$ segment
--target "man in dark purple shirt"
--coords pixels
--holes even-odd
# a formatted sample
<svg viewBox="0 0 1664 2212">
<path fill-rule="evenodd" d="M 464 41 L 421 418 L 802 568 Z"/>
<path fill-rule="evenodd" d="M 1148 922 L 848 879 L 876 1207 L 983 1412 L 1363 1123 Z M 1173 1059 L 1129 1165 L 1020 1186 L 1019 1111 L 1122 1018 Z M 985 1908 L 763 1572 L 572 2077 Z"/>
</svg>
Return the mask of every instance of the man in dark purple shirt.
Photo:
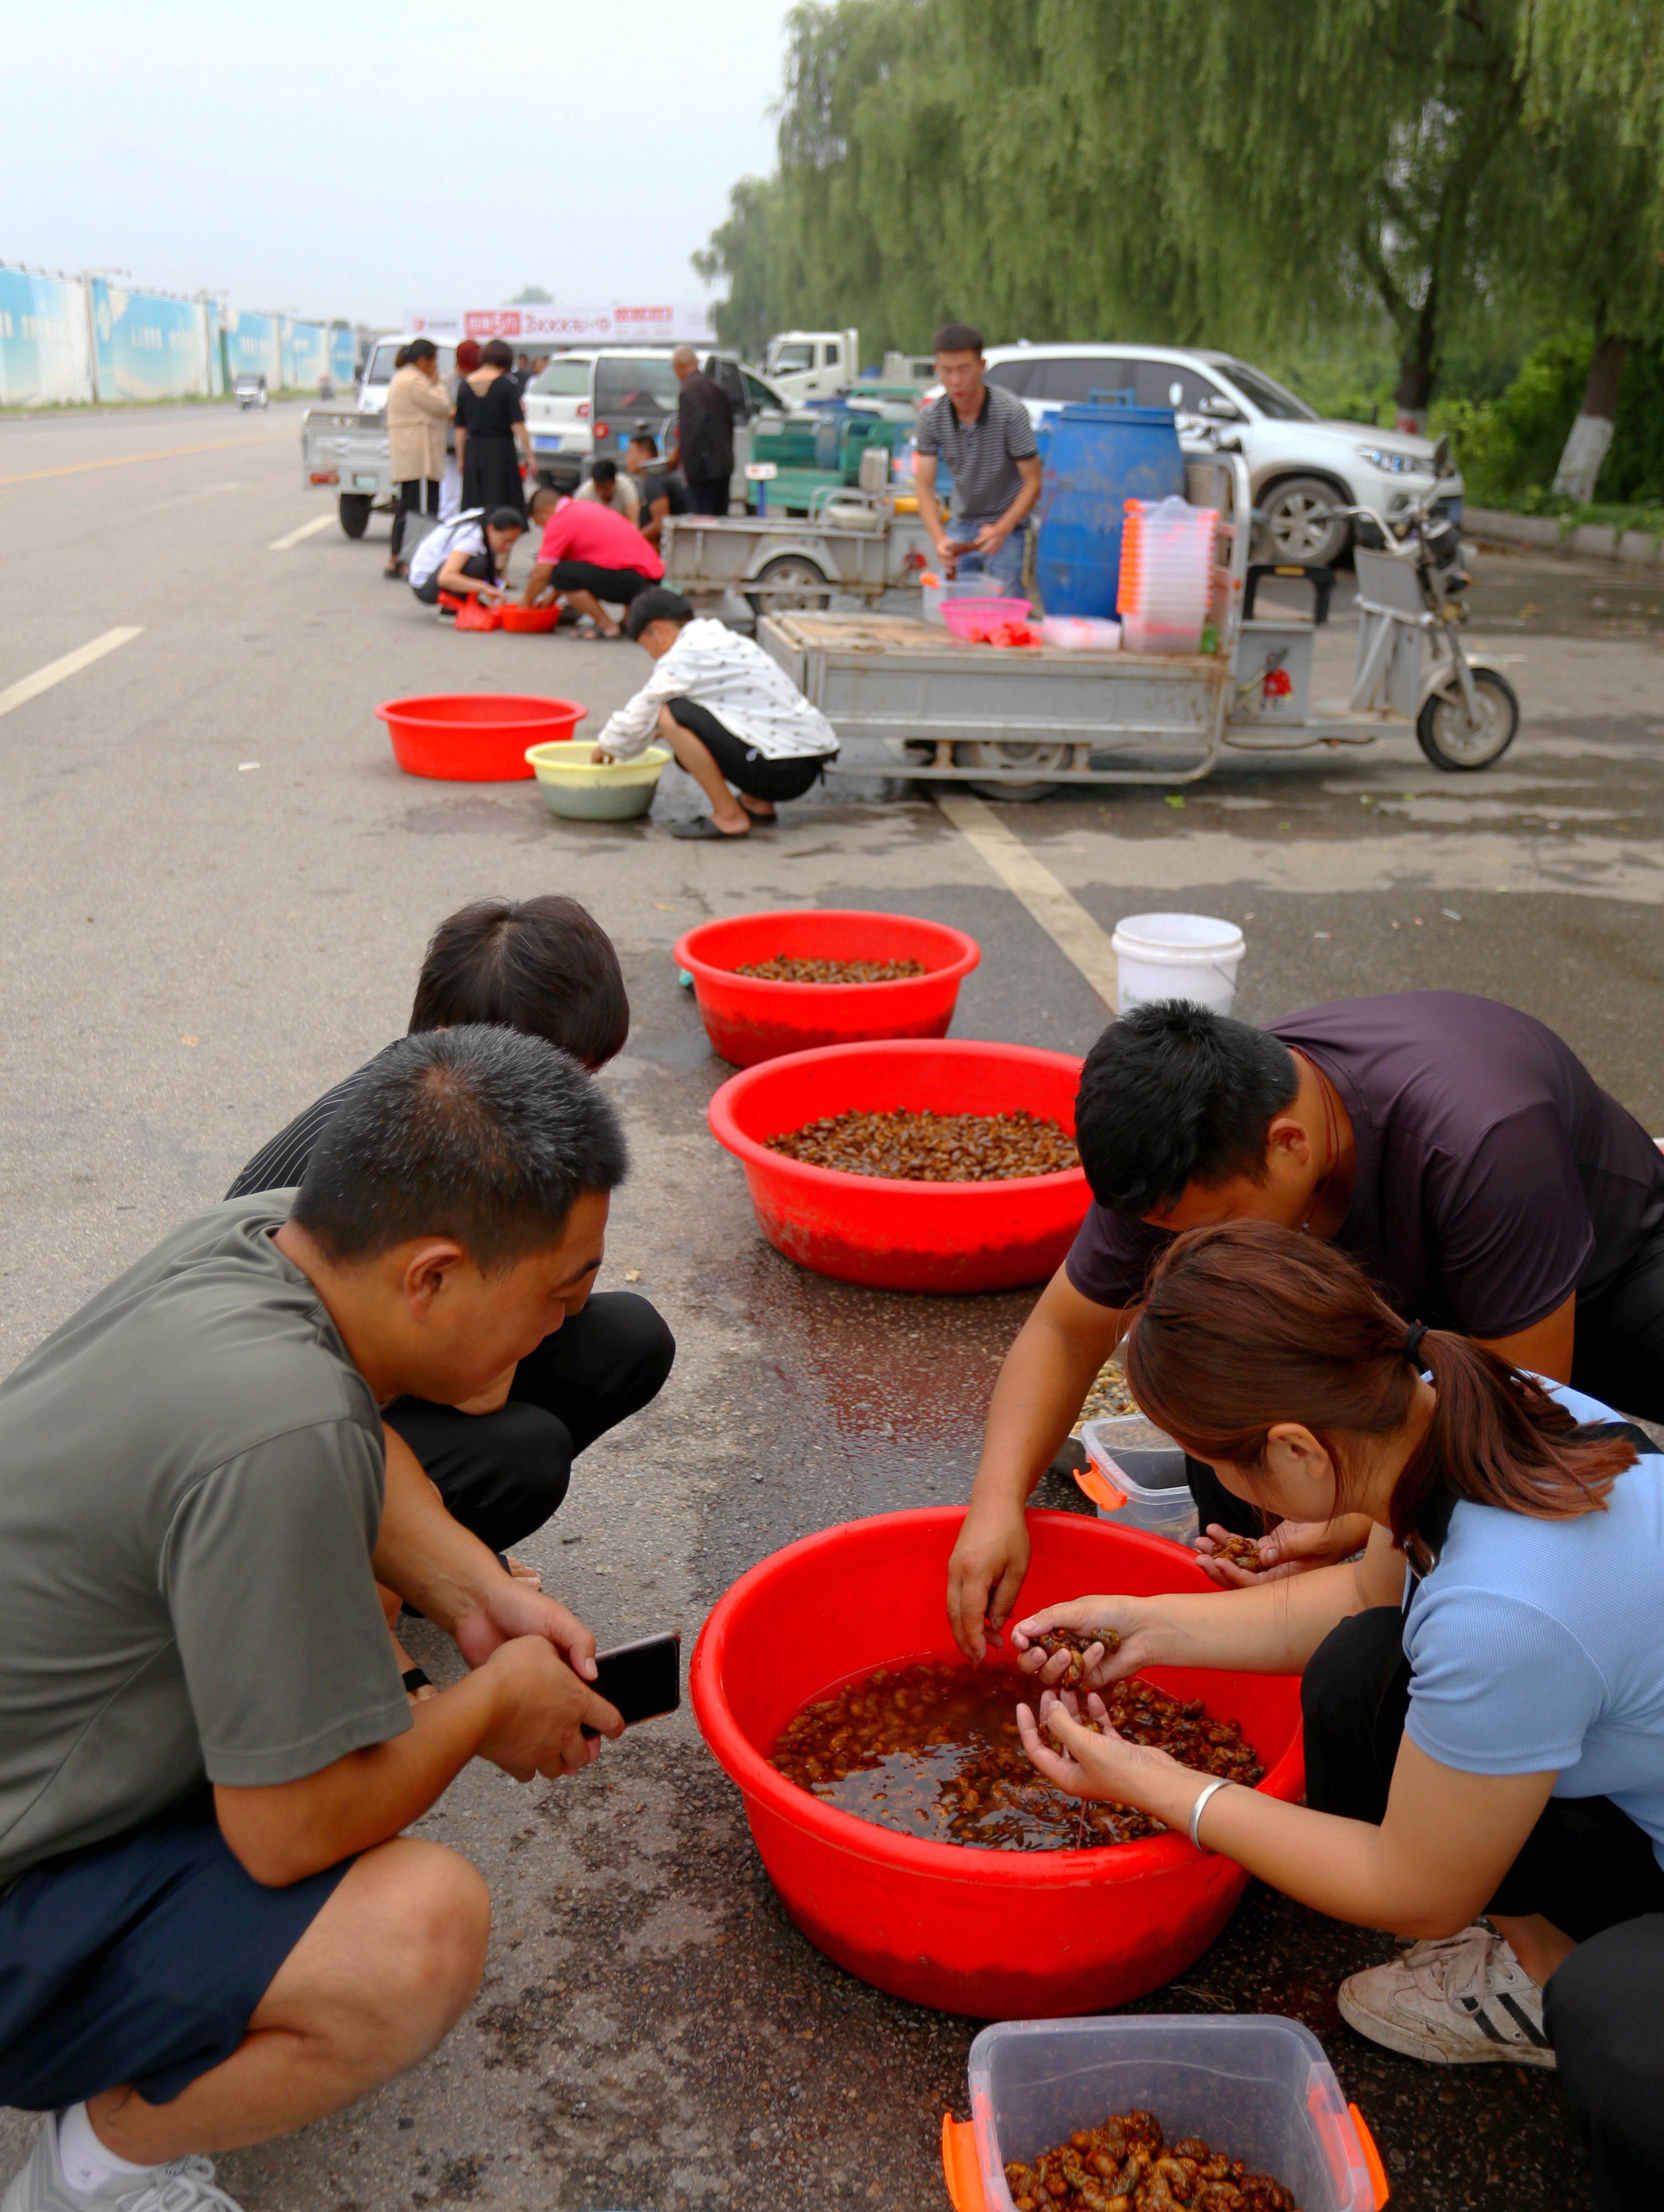
<svg viewBox="0 0 1664 2212">
<path fill-rule="evenodd" d="M 981 1462 L 950 1571 L 949 1615 L 963 1648 L 981 1656 L 983 1620 L 1009 1617 L 1027 1566 L 1023 1504 L 1071 1429 L 1090 1382 L 1121 1336 L 1153 1255 L 1178 1231 L 1235 1218 L 1268 1218 L 1334 1241 L 1359 1260 L 1407 1319 L 1471 1334 L 1509 1360 L 1579 1389 L 1632 1415 L 1664 1419 L 1664 1154 L 1552 1032 L 1521 1012 L 1466 994 L 1425 992 L 1333 1003 L 1284 1018 L 1260 1030 L 1177 1000 L 1144 1006 L 1108 1028 L 1086 1060 L 1078 1107 L 1078 1142 L 1095 1200 L 1066 1262 L 1043 1293 L 1002 1369 L 991 1406 Z M 1198 1462 L 1189 1466 L 1202 1522 L 1257 1535 L 1259 1522 Z"/>
</svg>

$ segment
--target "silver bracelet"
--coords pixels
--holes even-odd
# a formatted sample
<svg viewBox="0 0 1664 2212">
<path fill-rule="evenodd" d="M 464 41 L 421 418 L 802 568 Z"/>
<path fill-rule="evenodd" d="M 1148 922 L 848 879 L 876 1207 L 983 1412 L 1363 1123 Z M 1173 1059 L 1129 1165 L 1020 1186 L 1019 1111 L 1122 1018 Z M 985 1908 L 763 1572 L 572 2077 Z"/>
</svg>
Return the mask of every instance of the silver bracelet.
<svg viewBox="0 0 1664 2212">
<path fill-rule="evenodd" d="M 1232 1785 L 1229 1778 L 1213 1780 L 1202 1789 L 1193 1804 L 1189 1820 L 1189 1835 L 1193 1846 L 1199 1851 L 1202 1848 L 1198 1832 L 1200 1815 L 1210 1801 L 1218 1791 Z"/>
</svg>

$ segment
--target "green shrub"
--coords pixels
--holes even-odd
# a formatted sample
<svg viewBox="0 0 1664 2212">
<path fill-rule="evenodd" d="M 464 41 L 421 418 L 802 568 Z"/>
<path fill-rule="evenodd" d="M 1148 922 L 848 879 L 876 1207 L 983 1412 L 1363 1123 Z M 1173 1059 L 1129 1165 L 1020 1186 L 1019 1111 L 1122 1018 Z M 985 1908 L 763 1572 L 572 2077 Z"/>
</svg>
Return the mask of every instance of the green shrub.
<svg viewBox="0 0 1664 2212">
<path fill-rule="evenodd" d="M 1551 490 L 1568 432 L 1582 403 L 1592 347 L 1588 333 L 1563 332 L 1540 341 L 1527 356 L 1513 381 L 1496 398 L 1475 401 L 1455 397 L 1434 404 L 1430 428 L 1449 431 L 1469 500 L 1476 505 L 1541 513 L 1561 512 L 1567 505 Z M 1664 345 L 1646 343 L 1631 346 L 1625 364 L 1613 441 L 1597 485 L 1597 500 L 1602 506 L 1647 507 L 1664 504 Z"/>
</svg>

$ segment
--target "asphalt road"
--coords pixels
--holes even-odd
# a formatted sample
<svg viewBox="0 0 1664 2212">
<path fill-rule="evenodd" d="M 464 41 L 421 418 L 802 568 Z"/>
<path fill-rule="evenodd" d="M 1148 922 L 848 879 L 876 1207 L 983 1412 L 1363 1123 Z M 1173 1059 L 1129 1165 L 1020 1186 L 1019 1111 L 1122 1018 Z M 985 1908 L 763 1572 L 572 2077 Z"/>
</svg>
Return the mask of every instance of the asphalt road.
<svg viewBox="0 0 1664 2212">
<path fill-rule="evenodd" d="M 782 903 L 891 905 L 963 922 L 984 945 L 955 1031 L 1081 1051 L 1107 1017 L 1084 979 L 917 787 L 832 785 L 744 849 L 684 846 L 663 824 L 696 800 L 674 770 L 641 825 L 557 824 L 528 785 L 449 786 L 404 779 L 370 709 L 379 699 L 423 690 L 532 688 L 584 700 L 595 726 L 646 670 L 629 646 L 452 634 L 381 576 L 386 524 L 354 544 L 332 526 L 271 550 L 325 507 L 298 481 L 298 411 L 199 409 L 0 422 L 0 691 L 120 625 L 140 634 L 0 718 L 4 1080 L 0 1085 L 0 1355 L 7 1366 L 185 1213 L 218 1197 L 245 1158 L 296 1109 L 403 1028 L 422 944 L 437 919 L 474 894 L 567 890 L 590 904 L 620 945 L 635 1015 L 629 1046 L 604 1077 L 628 1116 L 637 1167 L 615 1211 L 607 1280 L 635 1270 L 678 1335 L 677 1369 L 656 1407 L 584 1456 L 562 1512 L 526 1549 L 604 1643 L 674 1624 L 687 1641 L 732 1577 L 786 1539 L 860 1513 L 964 1495 L 991 1383 L 1029 1295 L 951 1301 L 865 1294 L 800 1273 L 761 1242 L 738 1170 L 706 1133 L 705 1103 L 722 1077 L 669 955 L 679 931 L 708 915 Z M 963 2111 L 970 2022 L 909 2009 L 844 1977 L 795 1934 L 760 1870 L 738 1802 L 685 1715 L 641 1730 L 579 1781 L 521 1790 L 486 1768 L 465 1774 L 423 1826 L 480 1863 L 497 1902 L 490 1965 L 471 2014 L 427 2067 L 340 2117 L 222 2163 L 222 2179 L 254 2212 L 489 2203 L 557 2208 L 943 2203 L 937 2144 L 943 2109 Z M 1498 556 L 1482 568 L 1475 629 L 1512 659 L 1526 728 L 1504 764 L 1478 777 L 1441 776 L 1405 736 L 1363 753 L 1242 763 L 1181 793 L 1154 787 L 998 811 L 1102 926 L 1150 906 L 1187 906 L 1240 921 L 1248 939 L 1237 1010 L 1257 1019 L 1331 996 L 1438 984 L 1505 997 L 1558 1028 L 1620 1098 L 1664 1130 L 1664 848 L 1661 848 L 1661 593 L 1607 568 Z M 1504 2066 L 1447 2080 L 1358 2041 L 1334 2012 L 1335 1979 L 1388 1948 L 1252 1888 L 1222 1942 L 1145 2009 L 1276 2009 L 1309 2021 L 1376 2130 L 1405 2208 L 1582 2203 L 1586 2172 L 1555 2082 Z M 1323 641 L 1326 669 L 1351 656 L 1344 615 Z M 443 1680 L 457 1662 L 419 1631 L 418 1656 Z M 7 2168 L 30 2124 L 0 2118 Z"/>
</svg>

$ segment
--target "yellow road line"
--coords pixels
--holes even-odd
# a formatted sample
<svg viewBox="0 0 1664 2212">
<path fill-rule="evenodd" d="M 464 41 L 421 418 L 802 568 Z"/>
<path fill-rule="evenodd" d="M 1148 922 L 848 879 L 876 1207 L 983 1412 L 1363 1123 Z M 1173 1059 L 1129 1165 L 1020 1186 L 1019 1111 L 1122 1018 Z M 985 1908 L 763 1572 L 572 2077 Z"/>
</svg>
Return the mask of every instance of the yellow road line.
<svg viewBox="0 0 1664 2212">
<path fill-rule="evenodd" d="M 214 441 L 178 448 L 165 449 L 75 464 L 0 477 L 0 487 L 63 476 L 261 443 L 279 441 L 295 436 L 292 430 L 239 439 Z"/>
<path fill-rule="evenodd" d="M 81 647 L 45 666 L 0 692 L 0 717 L 15 709 L 142 634 L 143 625 L 113 628 Z"/>
<path fill-rule="evenodd" d="M 338 518 L 332 513 L 316 517 L 270 544 L 268 550 L 277 552 L 285 552 L 304 539 L 331 526 Z"/>
<path fill-rule="evenodd" d="M 1072 895 L 981 799 L 973 795 L 938 788 L 934 796 L 938 809 L 1018 900 L 1076 968 L 1114 1015 L 1118 1000 L 1118 963 L 1110 937 Z"/>
</svg>

